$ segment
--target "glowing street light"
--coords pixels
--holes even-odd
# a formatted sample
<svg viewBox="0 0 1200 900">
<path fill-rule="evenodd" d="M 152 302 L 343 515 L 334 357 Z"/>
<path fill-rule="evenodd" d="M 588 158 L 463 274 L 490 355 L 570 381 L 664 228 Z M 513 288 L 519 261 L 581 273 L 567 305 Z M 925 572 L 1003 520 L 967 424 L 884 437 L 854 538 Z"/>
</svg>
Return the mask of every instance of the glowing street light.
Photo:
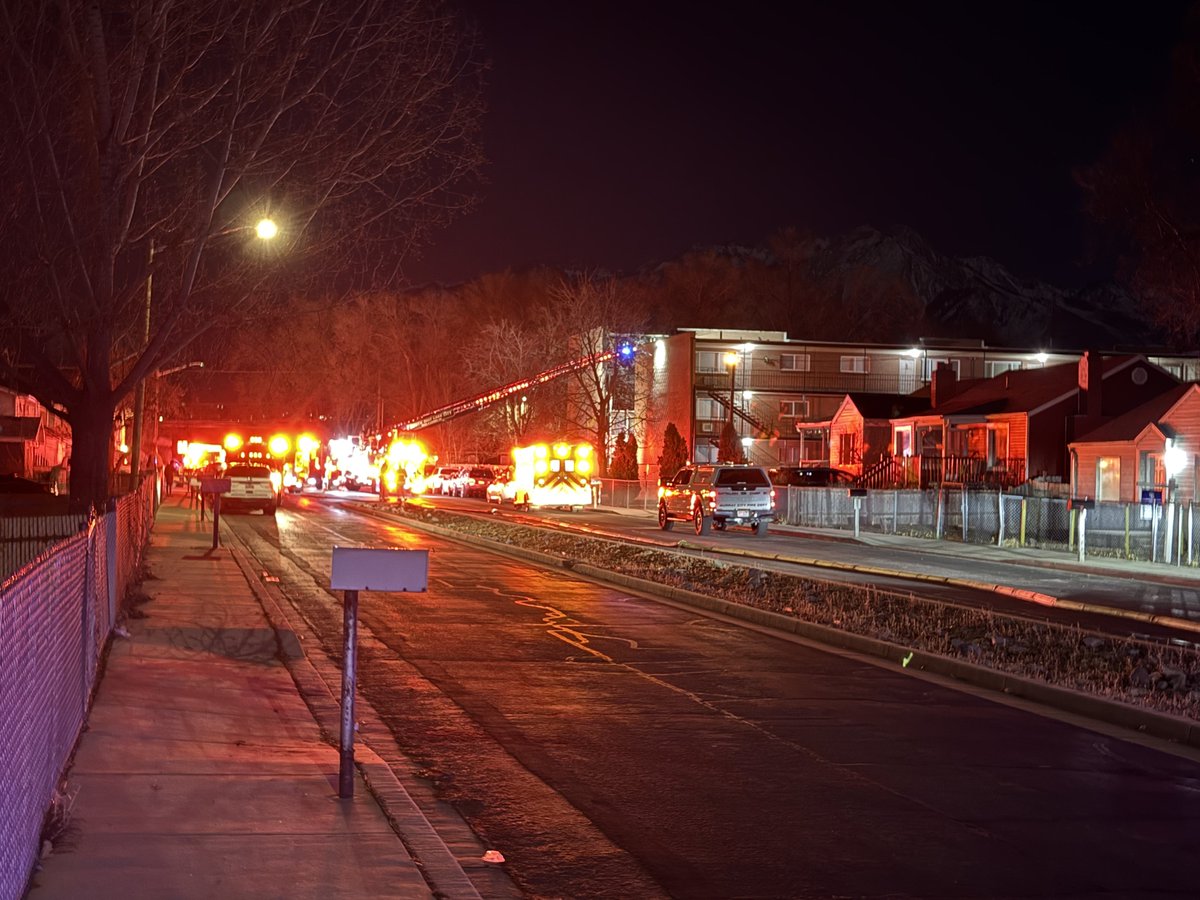
<svg viewBox="0 0 1200 900">
<path fill-rule="evenodd" d="M 137 385 L 135 392 L 134 412 L 131 442 L 134 449 L 130 457 L 130 472 L 131 482 L 136 486 L 140 473 L 140 460 L 142 449 L 142 435 L 145 410 L 145 398 L 146 380 L 144 377 Z M 155 251 L 155 243 L 151 237 L 148 247 L 148 259 L 145 298 L 142 318 L 143 346 L 149 345 L 151 334 L 151 314 L 153 295 L 153 266 Z M 269 241 L 278 235 L 278 226 L 271 218 L 264 217 L 258 221 L 254 228 L 256 236 L 263 241 Z M 247 227 L 244 223 L 235 230 L 241 230 Z M 157 454 L 157 447 L 153 447 L 153 453 Z M 153 377 L 159 373 L 150 373 Z"/>
<path fill-rule="evenodd" d="M 265 217 L 258 221 L 255 227 L 255 232 L 258 238 L 264 240 L 270 240 L 274 238 L 278 235 L 278 225 L 271 219 Z"/>
</svg>

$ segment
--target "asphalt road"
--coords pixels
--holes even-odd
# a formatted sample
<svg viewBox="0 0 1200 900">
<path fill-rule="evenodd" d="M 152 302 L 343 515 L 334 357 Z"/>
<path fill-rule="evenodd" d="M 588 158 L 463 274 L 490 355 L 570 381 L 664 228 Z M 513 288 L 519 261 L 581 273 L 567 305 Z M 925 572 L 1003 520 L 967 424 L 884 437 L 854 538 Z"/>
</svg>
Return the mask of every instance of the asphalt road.
<svg viewBox="0 0 1200 900">
<path fill-rule="evenodd" d="M 1116 636 L 1186 643 L 1200 642 L 1200 577 L 1189 578 L 1191 570 L 1142 566 L 1177 583 L 1155 582 L 1129 563 L 1127 572 L 1080 571 L 1056 566 L 1075 564 L 1059 553 L 1014 550 L 912 539 L 885 539 L 884 543 L 855 542 L 849 535 L 817 536 L 776 528 L 764 539 L 742 528 L 701 538 L 680 526 L 664 534 L 651 517 L 590 510 L 578 512 L 495 510 L 474 499 L 422 498 L 416 502 L 492 518 L 497 516 L 528 524 L 540 524 L 665 547 L 709 548 L 719 556 L 725 551 L 778 555 L 780 559 L 725 557 L 734 561 L 822 580 L 869 584 L 891 591 L 989 608 L 1001 613 L 1055 622 Z M 1020 598 L 1020 592 L 1029 592 L 1067 601 L 1065 606 L 1053 607 Z M 1165 616 L 1169 620 L 1188 620 L 1198 627 L 1186 628 L 1146 621 L 1147 616 Z M 1076 608 L 1072 604 L 1141 614 L 1137 619 Z M 970 582 L 1014 588 L 1014 593 L 1003 593 L 966 585 Z M 327 503 L 354 496 L 333 494 L 320 499 Z M 784 560 L 818 560 L 818 567 Z"/>
<path fill-rule="evenodd" d="M 491 846 L 503 851 L 514 879 L 533 897 L 889 897 L 1195 897 L 1193 866 L 1200 848 L 1200 769 L 1195 758 L 1096 731 L 987 696 L 587 582 L 310 501 L 269 516 L 226 517 L 336 655 L 341 633 L 340 602 L 323 589 L 334 542 L 429 547 L 431 588 L 424 594 L 363 594 L 360 686 L 410 757 Z"/>
</svg>

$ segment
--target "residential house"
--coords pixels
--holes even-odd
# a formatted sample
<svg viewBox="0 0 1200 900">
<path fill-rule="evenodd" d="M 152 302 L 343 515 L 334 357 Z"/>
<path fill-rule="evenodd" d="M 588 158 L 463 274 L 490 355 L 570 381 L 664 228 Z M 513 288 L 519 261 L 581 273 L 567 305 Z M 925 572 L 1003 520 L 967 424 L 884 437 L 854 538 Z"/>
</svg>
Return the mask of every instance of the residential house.
<svg viewBox="0 0 1200 900">
<path fill-rule="evenodd" d="M 57 489 L 65 493 L 67 482 L 66 468 L 69 462 L 71 443 L 70 428 L 62 418 L 46 409 L 33 396 L 0 387 L 0 474 L 9 474 L 35 480 L 52 482 Z"/>
<path fill-rule="evenodd" d="M 1152 398 L 1123 414 L 1100 424 L 1069 443 L 1072 495 L 1103 501 L 1141 503 L 1145 498 L 1194 502 L 1200 477 L 1200 385 L 1187 384 L 1177 386 Z"/>
<path fill-rule="evenodd" d="M 908 395 L 881 393 L 876 394 L 855 392 L 846 395 L 830 421 L 829 432 L 829 465 L 859 474 L 893 452 L 892 420 L 929 408 L 929 394 L 927 389 Z"/>
<path fill-rule="evenodd" d="M 931 386 L 929 409 L 891 420 L 893 452 L 898 456 L 920 457 L 920 484 L 951 482 L 990 482 L 1015 486 L 1035 477 L 1057 482 L 1069 478 L 1067 445 L 1075 435 L 1125 413 L 1179 386 L 1178 378 L 1139 355 L 1109 356 L 1088 352 L 1075 363 L 1009 371 L 989 379 L 960 381 L 948 367 L 938 367 Z"/>
</svg>

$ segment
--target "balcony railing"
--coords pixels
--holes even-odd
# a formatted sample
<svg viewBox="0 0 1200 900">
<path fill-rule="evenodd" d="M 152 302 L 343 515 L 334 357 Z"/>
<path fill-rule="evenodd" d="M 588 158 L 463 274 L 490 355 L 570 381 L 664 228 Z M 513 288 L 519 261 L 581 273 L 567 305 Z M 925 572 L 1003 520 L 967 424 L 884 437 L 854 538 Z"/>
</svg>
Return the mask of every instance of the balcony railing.
<svg viewBox="0 0 1200 900">
<path fill-rule="evenodd" d="M 989 462 L 981 457 L 928 455 L 901 457 L 887 455 L 865 469 L 856 482 L 861 486 L 871 488 L 900 487 L 918 487 L 922 489 L 938 484 L 956 484 L 1000 489 L 1013 488 L 1026 482 L 1025 459 L 1020 457 L 1002 458 Z"/>
<path fill-rule="evenodd" d="M 822 392 L 910 393 L 924 386 L 925 382 L 913 375 L 827 372 L 797 372 L 758 369 L 748 373 L 738 371 L 734 377 L 737 390 L 790 393 Z M 727 392 L 731 389 L 731 377 L 728 372 L 712 373 L 699 372 L 695 376 L 696 390 Z"/>
</svg>

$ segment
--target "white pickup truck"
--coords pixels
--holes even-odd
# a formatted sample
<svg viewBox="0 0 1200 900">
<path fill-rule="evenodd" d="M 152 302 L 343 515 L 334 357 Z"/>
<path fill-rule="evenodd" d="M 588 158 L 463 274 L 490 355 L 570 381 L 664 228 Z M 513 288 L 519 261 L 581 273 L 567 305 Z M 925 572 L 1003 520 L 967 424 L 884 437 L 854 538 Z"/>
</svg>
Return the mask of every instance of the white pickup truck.
<svg viewBox="0 0 1200 900">
<path fill-rule="evenodd" d="M 675 520 L 690 520 L 697 535 L 708 535 L 710 526 L 722 532 L 730 525 L 749 526 L 757 537 L 767 536 L 769 524 L 776 517 L 774 488 L 764 468 L 746 465 L 690 465 L 684 467 L 668 482 L 661 485 L 659 491 L 658 520 L 661 530 L 671 530 Z"/>
</svg>

